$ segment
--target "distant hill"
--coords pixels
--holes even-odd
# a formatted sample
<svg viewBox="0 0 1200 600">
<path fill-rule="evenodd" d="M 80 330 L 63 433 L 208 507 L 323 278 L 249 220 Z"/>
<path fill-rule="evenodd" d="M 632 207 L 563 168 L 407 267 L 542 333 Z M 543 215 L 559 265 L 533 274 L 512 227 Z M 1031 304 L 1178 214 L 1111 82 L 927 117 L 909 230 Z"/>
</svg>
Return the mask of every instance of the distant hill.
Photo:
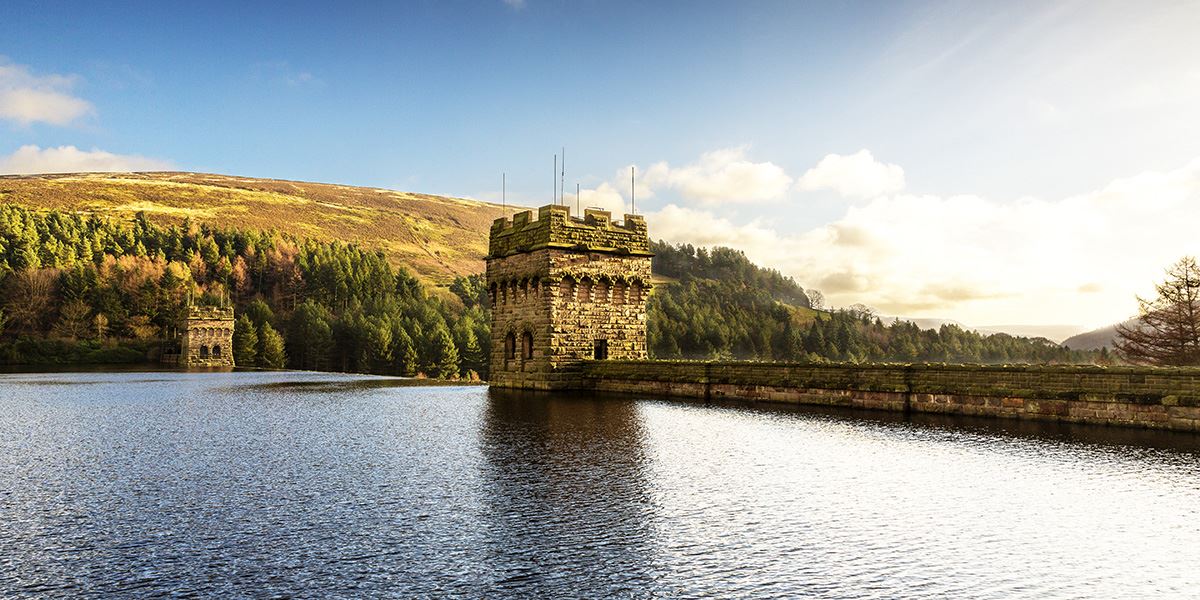
<svg viewBox="0 0 1200 600">
<path fill-rule="evenodd" d="M 394 265 L 403 265 L 425 280 L 439 284 L 449 283 L 455 276 L 483 272 L 490 222 L 503 214 L 500 206 L 474 200 L 351 186 L 180 172 L 94 173 L 21 176 L 0 176 L 0 202 L 17 204 L 32 208 L 104 214 L 126 219 L 144 211 L 152 221 L 178 223 L 185 218 L 223 228 L 266 229 L 328 241 L 360 242 L 365 247 L 382 250 Z"/>
<path fill-rule="evenodd" d="M 978 326 L 968 325 L 952 319 L 930 318 L 914 318 L 899 316 L 882 317 L 885 323 L 896 319 L 913 322 L 923 329 L 937 329 L 943 325 L 954 325 L 966 330 L 975 331 L 983 335 L 1002 333 L 1014 336 L 1032 338 L 1044 338 L 1056 343 L 1081 331 L 1081 327 L 1069 325 L 988 325 Z"/>
<path fill-rule="evenodd" d="M 1116 330 L 1118 323 L 1076 335 L 1069 338 L 1063 341 L 1061 345 L 1077 350 L 1097 350 L 1103 347 L 1113 348 L 1113 342 L 1116 338 Z M 1119 324 L 1121 325 L 1132 326 L 1136 321 L 1136 319 L 1131 319 Z"/>
<path fill-rule="evenodd" d="M 1010 335 L 1034 338 L 1044 338 L 1057 343 L 1069 337 L 1080 333 L 1083 328 L 1073 325 L 988 325 L 973 327 L 977 331 L 986 335 L 997 333 L 1006 333 Z"/>
</svg>

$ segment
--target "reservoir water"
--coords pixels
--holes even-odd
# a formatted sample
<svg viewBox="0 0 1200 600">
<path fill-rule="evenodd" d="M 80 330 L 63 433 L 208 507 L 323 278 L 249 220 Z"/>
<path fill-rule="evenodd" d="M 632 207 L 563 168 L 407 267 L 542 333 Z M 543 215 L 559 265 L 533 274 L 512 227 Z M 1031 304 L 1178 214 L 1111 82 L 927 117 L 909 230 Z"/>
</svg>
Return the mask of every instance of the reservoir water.
<svg viewBox="0 0 1200 600">
<path fill-rule="evenodd" d="M 998 421 L 908 420 L 899 415 L 812 411 L 648 399 L 489 392 L 485 387 L 420 387 L 382 378 L 312 373 L 199 372 L 0 374 L 0 597 L 99 596 L 315 597 L 512 597 L 1129 598 L 1196 597 L 1200 592 L 1200 436 Z"/>
</svg>

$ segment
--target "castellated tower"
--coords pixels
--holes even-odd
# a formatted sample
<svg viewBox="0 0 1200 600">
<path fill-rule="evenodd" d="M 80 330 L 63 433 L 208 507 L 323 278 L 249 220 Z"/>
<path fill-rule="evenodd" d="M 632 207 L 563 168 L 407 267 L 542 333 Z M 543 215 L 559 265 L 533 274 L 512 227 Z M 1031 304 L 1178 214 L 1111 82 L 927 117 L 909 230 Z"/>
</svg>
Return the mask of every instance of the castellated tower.
<svg viewBox="0 0 1200 600">
<path fill-rule="evenodd" d="M 191 367 L 234 366 L 232 343 L 234 325 L 233 308 L 189 306 L 181 329 L 179 361 L 180 366 Z"/>
<path fill-rule="evenodd" d="M 643 217 L 626 214 L 623 222 L 613 223 L 608 211 L 587 209 L 583 219 L 571 217 L 567 206 L 550 205 L 539 208 L 536 221 L 530 210 L 515 214 L 512 220 L 501 218 L 492 224 L 487 262 L 487 281 L 492 311 L 490 384 L 497 387 L 555 389 L 573 387 L 581 361 L 613 359 L 646 359 L 646 303 L 651 284 L 651 250 Z"/>
</svg>

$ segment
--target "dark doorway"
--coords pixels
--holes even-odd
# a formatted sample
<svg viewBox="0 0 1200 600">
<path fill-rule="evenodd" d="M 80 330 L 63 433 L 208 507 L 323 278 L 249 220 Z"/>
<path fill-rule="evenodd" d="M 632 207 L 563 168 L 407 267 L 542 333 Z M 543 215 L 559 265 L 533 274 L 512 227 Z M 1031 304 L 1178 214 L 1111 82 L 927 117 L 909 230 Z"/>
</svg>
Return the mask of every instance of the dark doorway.
<svg viewBox="0 0 1200 600">
<path fill-rule="evenodd" d="M 593 358 L 596 360 L 604 360 L 608 358 L 608 345 L 606 339 L 598 339 L 594 341 L 594 351 Z"/>
</svg>

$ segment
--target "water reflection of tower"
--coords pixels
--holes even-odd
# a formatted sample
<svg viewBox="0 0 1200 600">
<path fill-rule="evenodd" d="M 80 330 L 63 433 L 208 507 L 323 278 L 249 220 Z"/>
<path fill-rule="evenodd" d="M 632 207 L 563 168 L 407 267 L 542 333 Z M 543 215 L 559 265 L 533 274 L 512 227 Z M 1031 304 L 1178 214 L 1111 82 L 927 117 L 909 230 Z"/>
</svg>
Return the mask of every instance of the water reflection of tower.
<svg viewBox="0 0 1200 600">
<path fill-rule="evenodd" d="M 481 433 L 484 489 L 484 526 L 487 532 L 487 565 L 496 593 L 541 596 L 599 597 L 643 588 L 654 579 L 655 523 L 642 425 L 634 401 L 585 399 L 556 394 L 492 389 Z"/>
</svg>

